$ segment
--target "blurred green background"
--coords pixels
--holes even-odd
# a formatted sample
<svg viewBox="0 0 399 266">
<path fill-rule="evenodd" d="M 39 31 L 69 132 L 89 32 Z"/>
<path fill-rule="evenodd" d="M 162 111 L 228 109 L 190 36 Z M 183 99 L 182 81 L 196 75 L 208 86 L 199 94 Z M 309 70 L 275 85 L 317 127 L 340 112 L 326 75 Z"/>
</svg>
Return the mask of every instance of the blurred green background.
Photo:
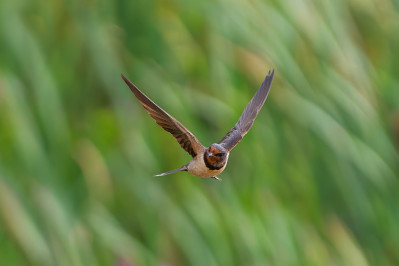
<svg viewBox="0 0 399 266">
<path fill-rule="evenodd" d="M 0 4 L 0 265 L 399 265 L 399 6 L 398 1 L 384 0 L 315 1 L 210 0 L 54 1 L 2 0 Z M 156 179 L 153 175 L 179 167 L 190 159 L 173 138 L 154 123 L 120 78 L 120 73 L 124 74 L 158 104 L 179 120 L 207 146 L 220 139 L 234 124 L 267 73 L 273 67 L 276 72 L 271 92 L 251 131 L 231 153 L 228 166 L 220 176 L 224 181 L 195 178 L 184 172 Z"/>
</svg>

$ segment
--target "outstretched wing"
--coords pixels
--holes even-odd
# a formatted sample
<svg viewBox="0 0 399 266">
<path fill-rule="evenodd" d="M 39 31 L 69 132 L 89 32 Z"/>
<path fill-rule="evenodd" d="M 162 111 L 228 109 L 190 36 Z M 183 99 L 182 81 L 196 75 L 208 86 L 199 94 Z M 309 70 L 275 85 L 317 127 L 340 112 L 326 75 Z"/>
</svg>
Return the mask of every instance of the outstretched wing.
<svg viewBox="0 0 399 266">
<path fill-rule="evenodd" d="M 154 120 L 159 125 L 165 130 L 172 134 L 176 139 L 182 148 L 186 151 L 193 157 L 205 150 L 205 148 L 192 133 L 188 130 L 177 120 L 171 116 L 161 108 L 152 101 L 144 94 L 132 83 L 125 77 L 122 74 L 121 76 L 136 97 Z"/>
<path fill-rule="evenodd" d="M 219 143 L 227 150 L 229 151 L 234 148 L 251 128 L 255 119 L 263 105 L 267 97 L 270 90 L 274 74 L 274 69 L 270 74 L 270 71 L 252 99 L 247 105 L 238 121 L 235 125 L 223 138 Z"/>
</svg>

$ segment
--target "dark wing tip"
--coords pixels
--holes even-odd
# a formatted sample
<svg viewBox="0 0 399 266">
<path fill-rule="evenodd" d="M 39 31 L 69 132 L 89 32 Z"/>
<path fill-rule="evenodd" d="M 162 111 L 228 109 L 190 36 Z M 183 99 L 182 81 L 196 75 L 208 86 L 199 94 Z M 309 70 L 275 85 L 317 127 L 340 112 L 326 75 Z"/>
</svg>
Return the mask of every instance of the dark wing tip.
<svg viewBox="0 0 399 266">
<path fill-rule="evenodd" d="M 272 71 L 269 70 L 268 74 L 267 75 L 261 85 L 261 87 L 265 88 L 267 92 L 266 91 L 266 95 L 265 99 L 267 96 L 269 91 L 273 80 L 274 74 L 274 67 Z"/>
<path fill-rule="evenodd" d="M 139 97 L 137 94 L 138 91 L 141 95 L 142 94 L 136 86 L 128 79 L 122 74 L 121 75 L 122 79 L 123 79 L 130 89 L 136 96 L 137 97 Z M 143 97 L 147 98 L 146 96 Z M 140 97 L 139 99 L 141 101 Z"/>
<path fill-rule="evenodd" d="M 133 84 L 130 80 L 128 80 L 122 73 L 121 76 L 123 80 L 123 82 L 124 80 L 126 84 L 130 87 L 130 85 L 134 85 Z"/>
<path fill-rule="evenodd" d="M 273 79 L 275 70 L 274 71 L 274 67 L 271 72 L 269 69 L 267 76 L 266 75 L 265 80 L 270 80 L 271 81 Z"/>
<path fill-rule="evenodd" d="M 122 74 L 120 74 L 123 80 L 127 83 L 130 81 L 121 73 Z"/>
</svg>

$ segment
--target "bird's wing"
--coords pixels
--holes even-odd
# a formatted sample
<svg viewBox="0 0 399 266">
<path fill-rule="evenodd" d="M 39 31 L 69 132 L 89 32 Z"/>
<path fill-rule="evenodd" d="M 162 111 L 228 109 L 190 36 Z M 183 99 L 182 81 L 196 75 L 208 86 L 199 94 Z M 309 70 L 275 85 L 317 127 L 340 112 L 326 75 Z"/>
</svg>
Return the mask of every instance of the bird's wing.
<svg viewBox="0 0 399 266">
<path fill-rule="evenodd" d="M 182 148 L 186 151 L 193 157 L 205 150 L 205 148 L 192 133 L 188 130 L 177 120 L 170 115 L 157 105 L 144 94 L 132 83 L 125 77 L 121 75 L 123 79 L 140 102 L 157 124 L 161 126 L 165 130 L 172 134 L 176 139 Z"/>
<path fill-rule="evenodd" d="M 229 151 L 234 148 L 251 128 L 255 119 L 263 105 L 267 97 L 270 90 L 274 74 L 274 68 L 272 72 L 270 71 L 252 99 L 247 105 L 238 121 L 235 125 L 223 138 L 219 143 L 227 150 Z"/>
</svg>

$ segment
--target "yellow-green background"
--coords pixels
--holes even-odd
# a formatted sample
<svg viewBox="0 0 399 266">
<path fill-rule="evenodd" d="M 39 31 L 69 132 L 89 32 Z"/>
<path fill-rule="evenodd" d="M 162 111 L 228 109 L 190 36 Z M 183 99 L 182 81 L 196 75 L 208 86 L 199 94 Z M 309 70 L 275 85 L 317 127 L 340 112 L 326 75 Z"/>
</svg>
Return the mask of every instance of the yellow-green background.
<svg viewBox="0 0 399 266">
<path fill-rule="evenodd" d="M 122 1 L 92 0 L 49 1 L 1 0 L 0 5 L 0 265 L 230 265 L 399 265 L 399 158 L 399 3 L 393 0 L 339 0 L 335 1 L 289 0 L 280 1 L 242 0 L 126 0 Z M 276 72 L 270 94 L 251 131 L 231 153 L 228 167 L 220 176 L 224 181 L 195 178 L 184 172 L 156 179 L 153 175 L 179 167 L 190 159 L 171 136 L 156 125 L 139 104 L 119 76 L 122 72 L 157 103 L 184 124 L 207 146 L 220 139 L 234 124 L 268 71 L 273 68 Z"/>
</svg>

